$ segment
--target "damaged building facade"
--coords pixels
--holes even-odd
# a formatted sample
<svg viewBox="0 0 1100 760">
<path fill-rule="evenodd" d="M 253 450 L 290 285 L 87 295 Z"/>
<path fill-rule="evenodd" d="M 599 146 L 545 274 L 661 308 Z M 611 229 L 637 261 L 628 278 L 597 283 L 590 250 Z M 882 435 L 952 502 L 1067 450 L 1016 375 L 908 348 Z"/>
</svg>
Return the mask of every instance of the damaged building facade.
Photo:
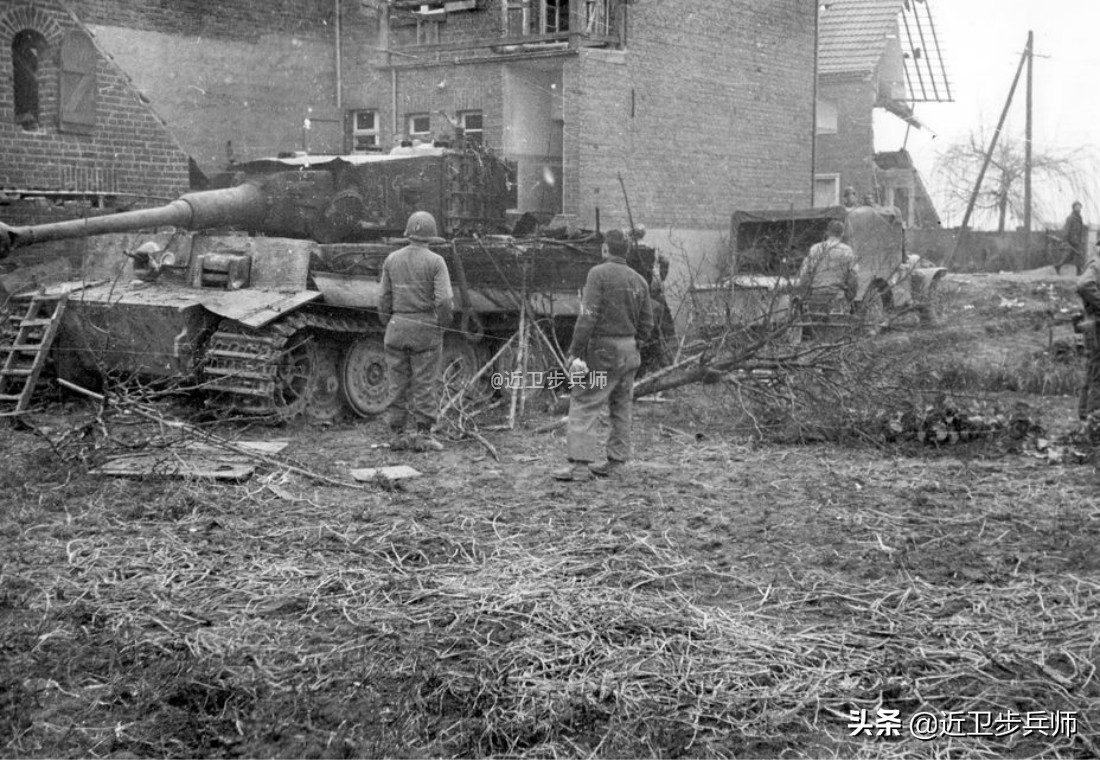
<svg viewBox="0 0 1100 760">
<path fill-rule="evenodd" d="M 811 202 L 816 3 L 805 0 L 696 0 L 688 4 L 637 0 L 277 0 L 228 4 L 201 0 L 154 5 L 129 0 L 7 0 L 0 4 L 0 39 L 7 54 L 0 68 L 0 150 L 5 158 L 0 187 L 10 204 L 1 212 L 10 223 L 36 220 L 18 200 L 43 199 L 50 214 L 78 215 L 170 199 L 242 161 L 296 151 L 317 154 L 388 150 L 402 140 L 471 140 L 515 163 L 518 213 L 562 214 L 582 227 L 646 225 L 648 242 L 673 259 L 673 276 L 707 279 L 714 272 L 733 208 L 803 206 Z"/>
<path fill-rule="evenodd" d="M 852 187 L 858 199 L 869 198 L 878 204 L 897 207 L 908 227 L 939 227 L 939 218 L 922 179 L 903 144 L 890 151 L 876 150 L 875 116 L 900 119 L 911 129 L 926 129 L 914 112 L 914 104 L 953 100 L 942 48 L 934 20 L 931 0 L 831 0 L 820 5 L 816 107 L 814 205 L 820 207 L 840 204 L 844 190 Z"/>
<path fill-rule="evenodd" d="M 377 44 L 365 39 L 356 49 L 383 51 L 382 57 L 347 63 L 343 101 L 353 114 L 352 148 L 363 132 L 383 146 L 402 136 L 423 138 L 455 134 L 456 127 L 517 164 L 519 210 L 568 215 L 580 226 L 627 227 L 631 219 L 649 230 L 646 240 L 673 260 L 673 277 L 710 278 L 724 249 L 730 212 L 736 207 L 806 205 L 811 192 L 812 107 L 815 4 L 804 0 L 698 0 L 688 4 L 635 0 L 455 0 L 429 3 L 394 1 L 362 4 L 377 14 Z"/>
</svg>

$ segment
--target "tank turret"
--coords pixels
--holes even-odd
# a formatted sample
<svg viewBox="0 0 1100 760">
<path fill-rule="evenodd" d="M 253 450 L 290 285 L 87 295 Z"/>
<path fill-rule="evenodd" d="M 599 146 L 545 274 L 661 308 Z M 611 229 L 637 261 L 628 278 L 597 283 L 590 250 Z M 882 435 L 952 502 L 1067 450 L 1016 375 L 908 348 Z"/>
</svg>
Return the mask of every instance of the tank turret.
<svg viewBox="0 0 1100 760">
<path fill-rule="evenodd" d="M 492 234 L 504 232 L 507 211 L 516 205 L 512 166 L 488 154 L 431 147 L 410 153 L 339 156 L 296 156 L 256 160 L 235 166 L 232 172 L 218 178 L 225 187 L 189 193 L 163 206 L 52 223 L 14 227 L 0 224 L 0 258 L 6 257 L 12 250 L 42 242 L 171 226 L 195 231 L 228 228 L 270 236 L 313 240 L 322 243 L 358 242 L 400 235 L 411 212 L 428 211 L 440 222 L 442 235 L 451 237 L 463 234 Z"/>
</svg>

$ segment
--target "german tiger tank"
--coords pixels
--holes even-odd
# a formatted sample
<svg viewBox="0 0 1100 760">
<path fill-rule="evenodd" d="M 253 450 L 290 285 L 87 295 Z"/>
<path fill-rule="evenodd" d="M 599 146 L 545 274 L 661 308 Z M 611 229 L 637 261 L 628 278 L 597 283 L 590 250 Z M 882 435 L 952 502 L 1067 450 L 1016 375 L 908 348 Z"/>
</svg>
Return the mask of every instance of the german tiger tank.
<svg viewBox="0 0 1100 760">
<path fill-rule="evenodd" d="M 33 226 L 0 227 L 0 258 L 15 250 L 41 248 L 53 241 L 78 239 L 118 264 L 113 275 L 50 284 L 43 294 L 68 295 L 54 347 L 57 376 L 81 383 L 93 376 L 170 382 L 199 389 L 219 408 L 285 420 L 303 415 L 314 420 L 330 420 L 348 411 L 368 417 L 384 410 L 389 400 L 378 306 L 381 263 L 398 246 L 406 218 L 415 210 L 429 210 L 438 221 L 447 243 L 432 247 L 446 259 L 456 294 L 456 318 L 445 336 L 444 361 L 450 375 L 469 376 L 493 356 L 498 343 L 516 332 L 521 311 L 543 321 L 566 340 L 579 310 L 579 295 L 589 268 L 600 261 L 599 232 L 553 235 L 506 226 L 506 213 L 515 203 L 512 165 L 483 151 L 430 148 L 390 154 L 284 157 L 237 165 L 222 187 L 190 193 L 163 206 Z"/>
</svg>

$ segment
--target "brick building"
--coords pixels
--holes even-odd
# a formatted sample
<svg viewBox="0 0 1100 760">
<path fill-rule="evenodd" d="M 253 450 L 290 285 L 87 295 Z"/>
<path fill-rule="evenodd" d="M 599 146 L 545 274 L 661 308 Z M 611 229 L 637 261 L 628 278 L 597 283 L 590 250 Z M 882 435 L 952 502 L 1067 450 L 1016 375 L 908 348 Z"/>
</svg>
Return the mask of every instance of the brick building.
<svg viewBox="0 0 1100 760">
<path fill-rule="evenodd" d="M 364 28 L 345 24 L 345 50 L 383 51 L 378 55 L 345 56 L 343 103 L 351 115 L 351 147 L 388 146 L 398 137 L 438 138 L 460 129 L 517 164 L 519 210 L 569 214 L 582 226 L 628 226 L 624 185 L 634 221 L 648 227 L 647 241 L 673 258 L 675 273 L 710 278 L 723 251 L 733 209 L 804 206 L 811 200 L 811 171 L 815 4 L 809 0 L 694 0 L 690 3 L 617 0 L 398 0 L 363 2 L 358 13 L 376 16 L 376 34 L 350 42 Z"/>
<path fill-rule="evenodd" d="M 910 226 L 938 226 L 939 220 L 925 186 L 904 149 L 876 154 L 874 120 L 876 110 L 904 120 L 913 128 L 923 128 L 913 109 L 917 102 L 949 102 L 952 96 L 929 0 L 831 0 L 821 5 L 819 24 L 814 197 L 814 206 L 837 205 L 845 188 L 852 187 L 859 199 L 869 196 L 877 203 L 899 207 Z"/>
<path fill-rule="evenodd" d="M 188 184 L 188 160 L 175 138 L 140 95 L 127 76 L 98 49 L 89 31 L 58 2 L 0 2 L 0 171 L 0 213 L 7 222 L 37 221 L 76 215 L 89 208 L 131 204 L 149 197 L 173 196 Z"/>
<path fill-rule="evenodd" d="M 648 227 L 647 241 L 672 256 L 677 273 L 707 278 L 724 252 L 730 214 L 736 208 L 803 206 L 811 201 L 815 9 L 813 0 L 696 0 L 684 4 L 645 0 L 273 0 L 146 2 L 139 0 L 0 0 L 0 34 L 6 50 L 16 51 L 25 32 L 32 36 L 39 98 L 33 125 L 14 106 L 15 56 L 0 55 L 0 153 L 5 158 L 0 183 L 6 189 L 100 194 L 117 204 L 174 196 L 237 161 L 297 150 L 319 153 L 388 149 L 400 138 L 431 140 L 462 133 L 517 164 L 518 211 L 566 213 L 583 226 L 628 226 L 626 189 L 633 220 Z M 66 36 L 82 39 L 84 61 L 94 61 L 94 97 L 75 122 L 59 104 L 66 75 L 60 69 Z"/>
<path fill-rule="evenodd" d="M 44 221 L 171 200 L 225 167 L 233 155 L 250 157 L 299 148 L 314 132 L 326 150 L 337 151 L 343 147 L 343 131 L 337 102 L 332 3 L 298 0 L 228 3 L 193 0 L 152 4 L 139 0 L 0 0 L 0 216 L 7 223 Z M 302 128 L 313 115 L 312 131 Z"/>
</svg>

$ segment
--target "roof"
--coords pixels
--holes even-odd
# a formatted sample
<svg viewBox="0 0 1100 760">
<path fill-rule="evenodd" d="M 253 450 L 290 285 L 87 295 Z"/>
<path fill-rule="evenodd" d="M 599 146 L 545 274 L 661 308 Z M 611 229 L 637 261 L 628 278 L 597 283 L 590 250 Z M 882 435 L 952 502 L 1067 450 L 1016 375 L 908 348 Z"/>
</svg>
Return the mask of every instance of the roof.
<svg viewBox="0 0 1100 760">
<path fill-rule="evenodd" d="M 885 50 L 888 35 L 896 35 L 898 30 L 898 17 L 904 5 L 904 0 L 832 0 L 823 4 L 819 17 L 818 70 L 821 75 L 840 74 L 869 74 L 874 72 Z"/>
<path fill-rule="evenodd" d="M 914 102 L 949 102 L 953 99 L 940 40 L 935 27 L 930 0 L 825 0 L 819 12 L 818 31 L 818 74 L 827 77 L 868 76 L 876 72 L 891 38 L 896 38 L 902 54 L 907 100 Z"/>
</svg>

